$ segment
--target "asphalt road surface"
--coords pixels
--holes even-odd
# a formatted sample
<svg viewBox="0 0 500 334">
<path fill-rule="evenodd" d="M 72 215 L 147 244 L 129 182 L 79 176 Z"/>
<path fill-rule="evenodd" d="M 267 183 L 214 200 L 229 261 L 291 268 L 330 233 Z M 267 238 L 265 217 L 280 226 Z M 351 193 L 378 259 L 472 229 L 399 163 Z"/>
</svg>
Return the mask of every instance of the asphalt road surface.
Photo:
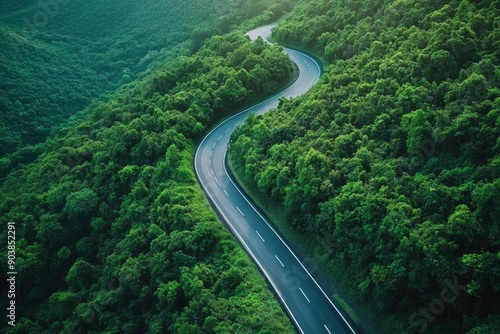
<svg viewBox="0 0 500 334">
<path fill-rule="evenodd" d="M 355 333 L 353 326 L 326 294 L 306 268 L 255 206 L 245 196 L 228 173 L 226 163 L 227 148 L 231 134 L 245 119 L 250 113 L 261 114 L 277 107 L 281 97 L 292 98 L 305 94 L 317 81 L 321 74 L 320 66 L 314 59 L 301 52 L 285 48 L 284 51 L 298 66 L 300 73 L 297 79 L 291 86 L 274 96 L 227 119 L 214 128 L 201 142 L 196 152 L 194 160 L 195 170 L 200 184 L 218 212 L 228 225 L 233 233 L 253 259 L 274 289 L 299 332 L 307 334 L 334 333 Z M 260 36 L 266 40 L 270 35 L 273 25 L 259 28 L 246 34 L 253 40 Z"/>
</svg>

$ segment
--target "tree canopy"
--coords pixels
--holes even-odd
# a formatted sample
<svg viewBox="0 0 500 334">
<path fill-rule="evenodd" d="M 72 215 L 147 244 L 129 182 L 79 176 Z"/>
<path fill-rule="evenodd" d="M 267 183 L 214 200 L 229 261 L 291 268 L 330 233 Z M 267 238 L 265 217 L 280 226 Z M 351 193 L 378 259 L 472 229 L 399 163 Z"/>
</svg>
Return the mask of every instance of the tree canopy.
<svg viewBox="0 0 500 334">
<path fill-rule="evenodd" d="M 498 265 L 500 220 L 499 209 L 500 98 L 499 27 L 500 3 L 496 1 L 387 1 L 383 0 L 363 1 L 318 0 L 301 2 L 274 30 L 273 37 L 282 43 L 313 51 L 328 63 L 322 79 L 309 94 L 293 101 L 283 100 L 278 109 L 263 116 L 251 118 L 233 134 L 229 154 L 234 171 L 249 188 L 285 214 L 285 220 L 296 232 L 315 240 L 334 240 L 336 245 L 324 262 L 334 281 L 342 287 L 355 309 L 358 304 L 370 304 L 371 322 L 378 324 L 383 333 L 420 332 L 425 321 L 427 333 L 498 333 L 500 291 Z M 431 322 L 417 312 L 439 297 L 441 292 L 454 279 L 468 287 Z"/>
<path fill-rule="evenodd" d="M 4 325 L 2 333 L 289 333 L 295 329 L 249 257 L 214 214 L 195 178 L 192 163 L 195 145 L 206 131 L 224 115 L 284 86 L 292 78 L 293 68 L 291 62 L 278 46 L 271 47 L 261 40 L 250 42 L 242 29 L 227 34 L 208 34 L 192 53 L 162 61 L 106 98 L 95 102 L 66 122 L 45 141 L 19 150 L 2 163 L 4 175 L 0 189 L 0 216 L 6 221 L 16 221 L 16 267 L 22 287 L 16 297 L 17 318 L 15 327 Z M 224 20 L 232 25 L 241 24 L 249 13 L 233 12 Z M 257 1 L 255 8 L 277 9 L 274 1 Z M 268 14 L 244 25 L 267 22 Z"/>
</svg>

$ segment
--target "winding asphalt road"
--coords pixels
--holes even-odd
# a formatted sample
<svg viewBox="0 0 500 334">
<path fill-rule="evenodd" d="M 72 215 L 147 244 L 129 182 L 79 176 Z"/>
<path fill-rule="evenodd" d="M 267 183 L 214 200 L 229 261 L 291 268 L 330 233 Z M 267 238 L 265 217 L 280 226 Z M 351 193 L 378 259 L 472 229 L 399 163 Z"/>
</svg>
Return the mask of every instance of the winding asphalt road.
<svg viewBox="0 0 500 334">
<path fill-rule="evenodd" d="M 300 73 L 297 79 L 291 86 L 274 96 L 225 120 L 217 126 L 202 140 L 197 149 L 194 160 L 195 171 L 202 187 L 215 207 L 273 287 L 299 332 L 307 334 L 334 333 L 355 333 L 352 325 L 326 294 L 285 242 L 254 205 L 246 197 L 227 172 L 226 159 L 227 149 L 231 134 L 245 119 L 249 113 L 262 114 L 278 106 L 280 97 L 292 98 L 304 94 L 316 83 L 321 74 L 321 69 L 316 61 L 304 53 L 285 48 L 284 51 L 298 66 Z M 270 36 L 273 24 L 252 31 L 246 34 L 253 40 L 260 36 L 265 40 Z"/>
</svg>

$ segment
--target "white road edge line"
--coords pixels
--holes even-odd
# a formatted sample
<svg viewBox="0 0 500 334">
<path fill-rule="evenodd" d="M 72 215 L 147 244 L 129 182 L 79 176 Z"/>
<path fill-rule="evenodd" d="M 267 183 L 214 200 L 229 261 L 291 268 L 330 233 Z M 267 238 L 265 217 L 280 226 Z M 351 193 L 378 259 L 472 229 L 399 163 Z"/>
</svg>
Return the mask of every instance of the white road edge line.
<svg viewBox="0 0 500 334">
<path fill-rule="evenodd" d="M 310 300 L 309 299 L 302 289 L 299 287 L 299 289 L 307 301 L 310 303 Z"/>
<path fill-rule="evenodd" d="M 294 323 L 300 332 L 300 333 L 304 334 L 303 330 L 278 289 L 276 285 L 262 265 L 241 236 L 224 214 L 219 206 L 215 201 L 212 195 L 208 191 L 207 187 L 199 177 L 198 179 L 205 192 L 217 208 L 222 216 L 248 253 L 256 263 L 264 275 L 273 287 Z M 287 95 L 293 85 L 293 84 L 284 90 L 257 104 L 239 112 L 236 114 L 222 121 L 211 130 L 203 139 L 198 146 L 194 159 L 195 170 L 197 175 L 200 175 L 196 157 L 197 157 L 203 144 L 209 136 L 213 132 L 222 125 L 229 122 L 230 120 L 264 104 L 279 96 Z M 307 270 L 306 271 L 309 275 L 337 311 L 343 319 L 352 332 L 356 334 L 350 325 L 318 284 Z M 277 236 L 281 239 L 265 219 L 264 220 Z M 238 187 L 235 185 L 233 180 L 229 178 L 238 191 L 242 194 Z M 314 63 L 321 73 L 319 65 L 315 62 Z M 262 217 L 258 211 L 251 205 L 257 213 Z M 226 174 L 227 174 L 226 166 L 223 164 Z M 291 252 L 294 257 L 298 260 L 298 259 L 293 252 Z M 247 198 L 243 196 L 248 203 L 250 203 Z M 235 126 L 242 124 L 239 121 Z M 291 251 L 287 244 L 284 245 Z M 305 268 L 299 260 L 299 262 L 304 269 Z M 211 157 L 213 152 L 212 150 L 209 157 Z M 315 82 L 319 81 L 319 76 Z M 225 156 L 227 152 L 227 146 L 226 148 Z M 311 59 L 308 55 L 304 55 Z"/>
<path fill-rule="evenodd" d="M 263 237 L 262 237 L 258 231 L 256 231 L 256 233 L 260 238 L 264 243 L 265 241 Z"/>
<path fill-rule="evenodd" d="M 242 216 L 245 216 L 242 211 L 241 211 L 239 207 L 237 207 L 235 208 L 239 211 Z"/>
<path fill-rule="evenodd" d="M 285 267 L 281 260 L 279 259 L 277 255 L 275 255 L 275 257 L 282 266 L 283 267 Z"/>
<path fill-rule="evenodd" d="M 329 334 L 332 334 L 328 327 L 327 327 L 325 323 L 324 326 L 325 328 Z"/>
</svg>

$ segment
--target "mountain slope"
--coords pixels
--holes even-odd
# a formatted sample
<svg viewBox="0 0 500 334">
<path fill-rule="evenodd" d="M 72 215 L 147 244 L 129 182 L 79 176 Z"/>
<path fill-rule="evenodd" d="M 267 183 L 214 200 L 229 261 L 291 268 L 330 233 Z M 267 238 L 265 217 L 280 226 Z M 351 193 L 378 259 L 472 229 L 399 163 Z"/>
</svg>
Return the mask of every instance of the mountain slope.
<svg viewBox="0 0 500 334">
<path fill-rule="evenodd" d="M 229 156 L 236 172 L 248 188 L 253 189 L 262 202 L 274 203 L 273 210 L 283 212 L 283 223 L 299 234 L 308 236 L 310 244 L 320 242 L 331 245 L 331 252 L 317 258 L 331 278 L 343 290 L 354 309 L 360 304 L 369 304 L 373 323 L 380 324 L 381 332 L 476 333 L 498 332 L 500 244 L 500 164 L 500 74 L 497 18 L 500 14 L 498 1 L 384 1 L 331 1 L 304 1 L 275 29 L 273 37 L 281 42 L 312 50 L 329 62 L 322 80 L 308 96 L 292 101 L 284 101 L 277 111 L 247 121 L 234 135 Z M 447 295 L 455 283 L 455 294 Z"/>
<path fill-rule="evenodd" d="M 40 143 L 59 125 L 77 112 L 84 109 L 93 100 L 113 91 L 122 85 L 131 82 L 142 72 L 157 69 L 157 65 L 180 55 L 188 55 L 197 50 L 205 39 L 215 34 L 228 32 L 246 20 L 256 18 L 262 20 L 274 20 L 290 7 L 289 1 L 273 2 L 262 0 L 251 2 L 224 0 L 199 0 L 187 2 L 171 0 L 122 1 L 118 2 L 112 0 L 70 1 L 55 0 L 47 1 L 24 1 L 16 2 L 1 0 L 0 5 L 0 69 L 2 76 L 0 91 L 0 156 L 12 153 L 19 148 Z"/>
<path fill-rule="evenodd" d="M 214 36 L 202 43 L 196 53 L 157 64 L 138 79 L 120 88 L 106 99 L 91 104 L 84 113 L 78 113 L 48 139 L 37 145 L 27 162 L 11 166 L 0 187 L 0 215 L 3 221 L 16 221 L 16 264 L 18 291 L 16 298 L 16 327 L 4 325 L 2 333 L 214 333 L 227 332 L 250 333 L 290 333 L 295 330 L 255 266 L 213 213 L 193 174 L 192 159 L 196 142 L 205 131 L 228 112 L 276 91 L 290 80 L 294 68 L 279 47 L 270 47 L 262 41 L 250 42 L 241 29 L 229 34 Z M 6 309 L 9 301 L 4 298 L 1 305 Z M 2 263 L 8 263 L 4 252 Z M 257 20 L 269 19 L 267 14 Z"/>
</svg>

